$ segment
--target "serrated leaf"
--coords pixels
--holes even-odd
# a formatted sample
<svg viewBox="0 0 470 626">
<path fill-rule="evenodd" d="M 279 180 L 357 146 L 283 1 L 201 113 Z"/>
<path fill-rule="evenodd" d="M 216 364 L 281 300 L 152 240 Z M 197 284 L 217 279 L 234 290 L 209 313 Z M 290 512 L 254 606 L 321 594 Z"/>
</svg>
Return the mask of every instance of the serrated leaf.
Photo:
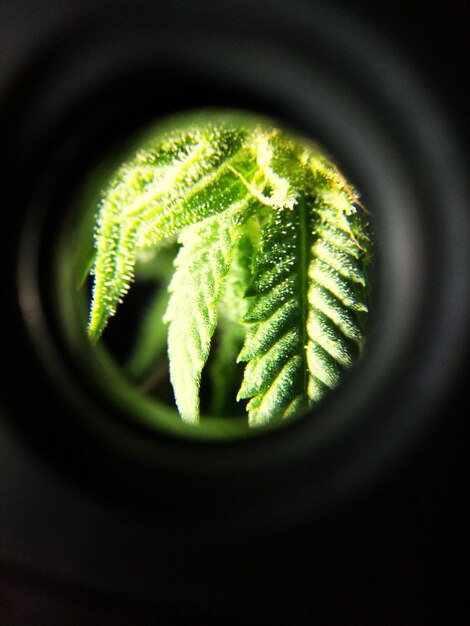
<svg viewBox="0 0 470 626">
<path fill-rule="evenodd" d="M 174 391 L 176 403 L 182 419 L 190 423 L 197 423 L 199 419 L 199 392 L 202 370 L 208 358 L 212 338 L 217 324 L 218 308 L 224 289 L 226 278 L 232 262 L 233 251 L 241 237 L 242 231 L 235 218 L 239 212 L 249 216 L 249 205 L 251 198 L 246 194 L 245 199 L 235 204 L 223 214 L 208 218 L 183 230 L 179 240 L 182 246 L 175 262 L 176 269 L 169 288 L 171 295 L 164 321 L 168 323 L 168 351 L 170 363 L 170 376 Z"/>
<path fill-rule="evenodd" d="M 251 300 L 246 320 L 249 326 L 244 346 L 238 360 L 247 362 L 244 378 L 238 397 L 250 400 L 247 406 L 250 425 L 260 425 L 277 418 L 282 418 L 321 399 L 327 391 L 337 385 L 342 374 L 353 362 L 363 341 L 363 333 L 356 313 L 367 310 L 365 299 L 365 279 L 359 239 L 364 240 L 365 234 L 351 217 L 356 211 L 353 192 L 338 186 L 342 181 L 336 171 L 334 183 L 314 166 L 307 163 L 305 183 L 299 183 L 305 191 L 315 181 L 314 193 L 302 193 L 292 210 L 277 210 L 267 228 L 263 230 L 258 250 L 254 260 L 254 279 L 248 291 Z"/>
<path fill-rule="evenodd" d="M 250 425 L 259 425 L 274 419 L 284 417 L 305 404 L 307 399 L 306 378 L 307 363 L 305 351 L 307 310 L 305 288 L 308 264 L 301 253 L 303 232 L 301 218 L 305 218 L 305 201 L 302 197 L 293 210 L 285 209 L 276 211 L 271 221 L 262 231 L 258 249 L 253 262 L 253 279 L 249 289 L 250 303 L 246 318 L 249 324 L 244 346 L 239 356 L 239 361 L 247 361 L 243 382 L 238 395 L 238 399 L 247 399 Z"/>
<path fill-rule="evenodd" d="M 104 192 L 96 227 L 93 295 L 88 333 L 96 341 L 134 280 L 137 256 L 161 249 L 162 244 L 180 242 L 166 315 L 170 375 L 179 412 L 184 420 L 193 424 L 199 421 L 201 373 L 210 356 L 210 373 L 213 387 L 212 408 L 218 414 L 226 405 L 240 368 L 235 361 L 235 352 L 244 341 L 237 361 L 246 364 L 238 399 L 247 400 L 249 425 L 256 426 L 288 416 L 321 400 L 338 382 L 362 350 L 369 284 L 370 242 L 357 193 L 337 169 L 317 148 L 264 124 L 255 125 L 241 118 L 220 115 L 216 124 L 198 117 L 174 131 L 159 133 L 120 168 Z M 154 350 L 152 330 L 141 334 L 140 351 L 146 359 Z M 212 338 L 217 329 L 215 348 L 211 353 Z"/>
<path fill-rule="evenodd" d="M 96 340 L 122 300 L 134 278 L 134 271 L 138 250 L 148 247 L 156 247 L 164 240 L 175 236 L 185 227 L 225 210 L 229 206 L 243 199 L 248 191 L 231 168 L 235 167 L 250 179 L 254 174 L 256 165 L 251 147 L 244 144 L 247 134 L 247 129 L 229 127 L 215 128 L 211 123 L 201 128 L 192 128 L 160 138 L 158 142 L 140 150 L 136 157 L 119 170 L 106 191 L 100 208 L 95 237 L 96 259 L 93 269 L 94 283 L 88 332 L 91 339 Z"/>
</svg>

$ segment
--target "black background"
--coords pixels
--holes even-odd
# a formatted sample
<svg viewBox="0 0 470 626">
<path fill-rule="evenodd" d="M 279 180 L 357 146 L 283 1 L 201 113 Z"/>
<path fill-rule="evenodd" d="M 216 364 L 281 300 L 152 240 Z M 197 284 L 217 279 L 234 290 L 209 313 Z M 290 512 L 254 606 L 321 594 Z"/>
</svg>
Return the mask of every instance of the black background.
<svg viewBox="0 0 470 626">
<path fill-rule="evenodd" d="M 302 617 L 302 623 L 363 626 L 412 625 L 439 626 L 470 623 L 470 611 L 465 590 L 468 585 L 468 467 L 469 435 L 467 411 L 468 366 L 463 368 L 439 408 L 440 418 L 412 454 L 372 492 L 355 501 L 339 516 L 333 516 L 314 526 L 307 524 L 274 544 L 246 545 L 246 551 L 231 555 L 227 562 L 245 574 L 239 583 L 247 596 L 272 596 L 285 607 L 292 606 L 292 624 Z M 399 2 L 381 3 L 347 2 L 348 10 L 362 17 L 388 37 L 437 97 L 444 113 L 464 148 L 468 145 L 468 16 L 465 2 L 429 3 Z M 226 615 L 204 613 L 181 606 L 163 606 L 158 603 L 143 605 L 122 598 L 103 596 L 90 587 L 39 576 L 10 562 L 0 564 L 0 623 L 7 625 L 151 624 L 233 623 L 228 606 Z M 263 616 L 253 615 L 253 624 L 278 623 L 275 615 L 268 612 Z M 18 19 L 25 19 L 27 3 L 17 2 L 21 7 Z M 219 584 L 223 586 L 231 577 L 221 571 Z M 235 588 L 232 595 L 235 603 L 237 595 Z M 468 347 L 463 346 L 468 359 Z"/>
</svg>

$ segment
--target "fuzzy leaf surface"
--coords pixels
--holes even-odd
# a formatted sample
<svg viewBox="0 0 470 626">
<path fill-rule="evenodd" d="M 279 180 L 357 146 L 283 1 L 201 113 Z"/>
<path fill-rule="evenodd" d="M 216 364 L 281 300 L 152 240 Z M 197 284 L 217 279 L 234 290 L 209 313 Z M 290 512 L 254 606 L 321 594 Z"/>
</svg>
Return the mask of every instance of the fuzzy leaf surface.
<svg viewBox="0 0 470 626">
<path fill-rule="evenodd" d="M 286 417 L 299 409 L 320 400 L 328 390 L 336 387 L 342 374 L 353 362 L 364 339 L 358 313 L 367 311 L 364 273 L 361 259 L 363 250 L 358 240 L 364 241 L 364 234 L 355 218 L 357 198 L 350 189 L 343 188 L 343 178 L 334 179 L 323 162 L 316 160 L 304 164 L 303 177 L 295 183 L 299 188 L 299 196 L 293 208 L 276 211 L 267 227 L 263 229 L 253 267 L 253 280 L 248 292 L 251 302 L 245 319 L 249 327 L 239 360 L 247 362 L 244 378 L 238 397 L 248 399 L 249 423 L 255 426 Z"/>
<path fill-rule="evenodd" d="M 175 272 L 169 287 L 170 299 L 164 321 L 168 323 L 168 351 L 170 363 L 170 375 L 178 408 L 182 419 L 191 423 L 197 423 L 199 419 L 199 395 L 202 370 L 208 358 L 212 337 L 216 328 L 218 317 L 218 309 L 224 290 L 226 279 L 232 263 L 233 252 L 236 248 L 243 232 L 237 219 L 238 214 L 249 215 L 249 206 L 251 199 L 245 192 L 245 199 L 231 206 L 224 214 L 211 217 L 201 222 L 188 227 L 181 233 L 179 240 L 182 246 L 175 262 Z"/>
<path fill-rule="evenodd" d="M 95 230 L 94 280 L 88 334 L 96 342 L 135 278 L 136 260 L 163 250 L 167 244 L 179 247 L 170 281 L 166 270 L 163 282 L 169 283 L 168 303 L 162 327 L 163 297 L 157 299 L 142 325 L 133 366 L 143 376 L 162 344 L 162 329 L 166 328 L 171 383 L 181 419 L 194 425 L 200 421 L 201 376 L 208 363 L 211 413 L 218 415 L 236 399 L 246 401 L 249 425 L 255 427 L 290 416 L 297 411 L 315 405 L 333 389 L 361 353 L 364 344 L 369 292 L 368 268 L 371 260 L 369 228 L 356 192 L 336 167 L 314 146 L 268 125 L 251 123 L 244 118 L 220 115 L 217 122 L 199 118 L 148 140 L 120 169 L 104 190 Z M 243 377 L 238 395 L 235 388 Z"/>
<path fill-rule="evenodd" d="M 134 270 L 138 251 L 150 247 L 155 248 L 164 240 L 177 236 L 183 228 L 223 211 L 246 196 L 246 188 L 231 168 L 235 168 L 249 179 L 254 175 L 256 165 L 251 147 L 246 141 L 248 129 L 229 125 L 218 127 L 208 124 L 202 127 L 193 127 L 165 136 L 143 148 L 119 170 L 104 192 L 98 216 L 95 237 L 96 256 L 93 268 L 94 282 L 88 333 L 92 340 L 97 340 L 134 280 Z"/>
</svg>

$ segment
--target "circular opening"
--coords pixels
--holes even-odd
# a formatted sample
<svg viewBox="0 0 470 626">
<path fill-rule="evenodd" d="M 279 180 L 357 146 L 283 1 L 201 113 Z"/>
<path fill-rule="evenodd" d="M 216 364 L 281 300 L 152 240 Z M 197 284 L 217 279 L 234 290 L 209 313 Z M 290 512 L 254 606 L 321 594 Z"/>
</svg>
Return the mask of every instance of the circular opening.
<svg viewBox="0 0 470 626">
<path fill-rule="evenodd" d="M 185 437 L 228 439 L 248 436 L 286 423 L 293 417 L 312 412 L 341 382 L 346 372 L 363 354 L 371 296 L 372 238 L 369 213 L 360 203 L 359 194 L 321 147 L 287 129 L 276 120 L 240 111 L 215 109 L 177 114 L 150 125 L 94 169 L 63 225 L 57 251 L 57 303 L 68 345 L 97 390 L 139 423 Z"/>
<path fill-rule="evenodd" d="M 11 314 L 6 341 L 10 355 L 18 351 L 16 328 L 25 335 L 21 373 L 35 382 L 35 403 L 48 406 L 47 429 L 31 410 L 31 394 L 16 393 L 15 429 L 20 421 L 30 442 L 92 489 L 154 504 L 161 512 L 164 497 L 170 514 L 178 504 L 192 511 L 196 502 L 204 522 L 218 497 L 230 504 L 226 519 L 241 519 L 256 509 L 260 523 L 333 504 L 373 480 L 398 457 L 428 419 L 426 412 L 445 383 L 442 374 L 455 361 L 466 305 L 461 297 L 465 283 L 454 260 L 463 257 L 460 185 L 447 186 L 459 171 L 449 143 L 426 98 L 404 69 L 358 26 L 315 11 L 303 13 L 283 2 L 267 23 L 261 6 L 236 4 L 235 11 L 215 19 L 208 34 L 201 23 L 186 20 L 183 32 L 178 10 L 173 21 L 163 13 L 151 21 L 146 13 L 130 37 L 129 19 L 110 20 L 108 36 L 103 37 L 102 26 L 68 42 L 38 62 L 24 78 L 22 94 L 34 86 L 27 110 L 18 99 L 9 107 L 12 123 L 7 151 L 13 174 L 7 189 L 27 188 L 11 205 L 24 202 L 17 214 L 22 250 L 14 258 L 20 307 L 22 315 Z M 288 427 L 246 428 L 233 419 L 220 420 L 217 429 L 183 423 L 176 410 L 161 403 L 153 418 L 148 411 L 149 400 L 128 383 L 108 350 L 93 347 L 86 335 L 89 294 L 76 292 L 80 278 L 76 254 L 79 241 L 92 241 L 93 215 L 99 205 L 99 191 L 131 153 L 125 148 L 113 150 L 84 190 L 83 182 L 103 151 L 148 122 L 181 110 L 182 106 L 196 110 L 219 107 L 256 111 L 290 123 L 299 136 L 320 140 L 360 188 L 376 232 L 373 323 L 369 328 L 365 356 L 309 419 L 284 420 Z M 10 389 L 18 389 L 18 377 L 8 368 L 4 375 Z M 105 333 L 122 320 L 124 308 L 118 308 Z M 126 307 L 137 288 L 135 281 L 121 306 Z M 85 213 L 89 210 L 90 220 L 86 238 Z M 64 213 L 74 205 L 74 210 L 64 223 Z"/>
</svg>

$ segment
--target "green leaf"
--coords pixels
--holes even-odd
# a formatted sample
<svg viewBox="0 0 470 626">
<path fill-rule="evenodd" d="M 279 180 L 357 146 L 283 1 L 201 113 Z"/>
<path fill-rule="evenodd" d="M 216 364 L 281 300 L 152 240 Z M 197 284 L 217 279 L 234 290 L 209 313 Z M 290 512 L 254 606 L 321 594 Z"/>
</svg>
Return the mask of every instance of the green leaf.
<svg viewBox="0 0 470 626">
<path fill-rule="evenodd" d="M 194 116 L 174 130 L 159 130 L 121 166 L 103 192 L 95 229 L 94 281 L 88 335 L 96 342 L 136 277 L 136 262 L 179 243 L 163 326 L 161 320 L 164 299 L 160 295 L 142 323 L 131 364 L 133 373 L 147 369 L 162 347 L 163 328 L 167 329 L 170 376 L 177 406 L 183 420 L 192 424 L 199 422 L 201 375 L 208 363 L 212 385 L 211 411 L 217 415 L 232 405 L 243 362 L 244 372 L 237 399 L 246 401 L 249 425 L 256 426 L 285 418 L 300 409 L 315 405 L 336 385 L 363 350 L 370 285 L 371 244 L 366 217 L 355 190 L 333 164 L 316 147 L 264 123 L 254 124 L 249 117 L 218 114 L 212 122 L 208 117 Z M 165 264 L 159 264 L 158 256 L 138 265 L 140 278 L 157 273 L 161 283 L 170 280 Z"/>
<path fill-rule="evenodd" d="M 247 135 L 247 129 L 226 127 L 216 128 L 210 123 L 201 128 L 191 128 L 166 136 L 139 151 L 136 157 L 120 169 L 105 191 L 98 218 L 95 238 L 96 258 L 93 269 L 94 283 L 88 331 L 91 340 L 96 341 L 128 290 L 134 278 L 134 269 L 139 249 L 158 246 L 164 240 L 174 237 L 184 228 L 222 211 L 245 196 L 247 190 L 231 168 L 235 167 L 250 178 L 255 172 L 255 163 L 251 147 L 243 145 Z"/>
<path fill-rule="evenodd" d="M 224 214 L 208 218 L 183 230 L 178 241 L 183 245 L 175 261 L 176 269 L 169 288 L 171 295 L 167 311 L 164 318 L 168 325 L 168 350 L 170 362 L 170 375 L 175 395 L 175 399 L 182 419 L 190 423 L 197 423 L 199 419 L 199 390 L 202 370 L 209 355 L 211 340 L 217 324 L 218 308 L 232 261 L 233 251 L 236 247 L 242 233 L 237 217 L 241 214 L 246 216 L 250 214 L 249 206 L 252 200 L 246 193 L 244 200 L 234 204 Z"/>
<path fill-rule="evenodd" d="M 307 365 L 305 352 L 307 307 L 305 290 L 307 279 L 308 261 L 306 257 L 303 238 L 308 234 L 302 223 L 307 217 L 306 201 L 301 197 L 294 210 L 284 209 L 276 211 L 268 225 L 262 230 L 258 249 L 253 261 L 253 279 L 248 292 L 250 302 L 245 321 L 248 327 L 244 345 L 238 360 L 247 362 L 243 382 L 238 395 L 238 399 L 249 399 L 248 408 L 250 425 L 260 425 L 273 419 L 285 417 L 305 404 L 307 399 L 306 376 Z"/>
<path fill-rule="evenodd" d="M 249 423 L 254 426 L 285 417 L 321 399 L 327 390 L 335 387 L 343 373 L 353 362 L 363 341 L 358 313 L 367 311 L 365 299 L 365 282 L 360 241 L 364 241 L 365 233 L 352 218 L 356 211 L 356 197 L 352 191 L 338 188 L 324 172 L 321 163 L 306 163 L 306 179 L 298 181 L 302 191 L 294 208 L 278 210 L 262 233 L 253 267 L 254 277 L 248 293 L 251 300 L 246 319 L 248 330 L 239 360 L 247 362 L 244 378 L 238 397 L 248 400 Z"/>
</svg>

